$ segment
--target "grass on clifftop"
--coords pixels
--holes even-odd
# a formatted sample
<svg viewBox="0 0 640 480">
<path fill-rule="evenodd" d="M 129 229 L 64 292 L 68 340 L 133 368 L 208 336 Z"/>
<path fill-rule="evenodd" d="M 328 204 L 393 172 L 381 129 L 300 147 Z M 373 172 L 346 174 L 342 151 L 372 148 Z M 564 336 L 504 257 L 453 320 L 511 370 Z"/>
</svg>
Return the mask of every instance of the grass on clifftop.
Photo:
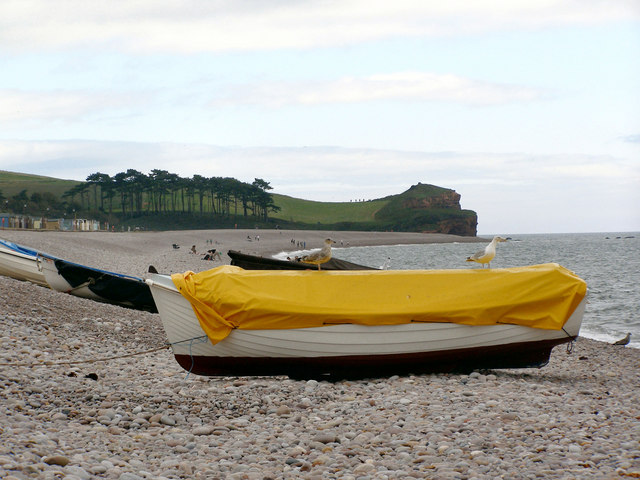
<svg viewBox="0 0 640 480">
<path fill-rule="evenodd" d="M 279 212 L 270 214 L 271 218 L 279 218 L 289 222 L 301 222 L 309 224 L 319 223 L 328 224 L 346 222 L 373 222 L 375 213 L 387 203 L 385 200 L 377 200 L 362 202 L 320 202 L 305 200 L 277 194 L 273 194 L 274 203 L 282 209 Z"/>
</svg>

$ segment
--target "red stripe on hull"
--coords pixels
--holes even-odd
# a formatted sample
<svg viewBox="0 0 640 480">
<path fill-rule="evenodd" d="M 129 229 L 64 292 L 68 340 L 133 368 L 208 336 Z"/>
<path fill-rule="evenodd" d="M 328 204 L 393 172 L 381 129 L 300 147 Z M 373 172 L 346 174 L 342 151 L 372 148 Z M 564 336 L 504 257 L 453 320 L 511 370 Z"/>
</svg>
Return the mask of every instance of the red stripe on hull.
<svg viewBox="0 0 640 480">
<path fill-rule="evenodd" d="M 467 372 L 478 369 L 540 367 L 548 363 L 551 351 L 554 346 L 574 340 L 575 336 L 559 339 L 517 343 L 443 351 L 382 355 L 364 355 L 321 357 L 225 357 L 176 355 L 177 362 L 186 370 L 194 374 L 206 376 L 258 376 L 287 375 L 294 378 L 315 378 L 325 376 L 333 378 L 365 378 L 412 374 L 443 372 Z"/>
</svg>

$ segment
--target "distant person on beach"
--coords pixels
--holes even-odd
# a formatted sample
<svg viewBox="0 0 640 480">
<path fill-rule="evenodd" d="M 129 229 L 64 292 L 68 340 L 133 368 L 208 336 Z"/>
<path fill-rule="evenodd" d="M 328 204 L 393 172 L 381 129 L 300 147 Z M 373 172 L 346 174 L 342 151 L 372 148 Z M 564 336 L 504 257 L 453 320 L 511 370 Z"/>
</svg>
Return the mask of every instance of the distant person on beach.
<svg viewBox="0 0 640 480">
<path fill-rule="evenodd" d="M 215 249 L 209 249 L 203 258 L 203 260 L 213 261 L 218 260 L 222 261 L 221 256 L 221 254 Z"/>
</svg>

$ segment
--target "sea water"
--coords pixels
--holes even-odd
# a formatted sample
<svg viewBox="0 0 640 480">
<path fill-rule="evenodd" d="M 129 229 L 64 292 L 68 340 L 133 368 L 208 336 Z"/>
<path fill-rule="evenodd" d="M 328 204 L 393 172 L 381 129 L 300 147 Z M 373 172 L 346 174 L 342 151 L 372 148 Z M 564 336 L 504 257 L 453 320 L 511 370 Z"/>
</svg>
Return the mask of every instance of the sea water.
<svg viewBox="0 0 640 480">
<path fill-rule="evenodd" d="M 629 331 L 632 335 L 629 347 L 640 348 L 640 232 L 625 233 L 536 234 L 512 235 L 507 243 L 498 243 L 496 256 L 491 263 L 491 268 L 503 268 L 554 262 L 572 271 L 585 280 L 588 286 L 588 301 L 580 333 L 581 336 L 608 342 L 612 342 L 625 336 Z M 480 264 L 465 262 L 466 258 L 484 247 L 487 243 L 445 243 L 439 244 L 405 245 L 364 247 L 334 248 L 333 255 L 338 258 L 373 267 L 381 267 L 387 263 L 393 269 L 455 269 L 482 268 Z"/>
</svg>

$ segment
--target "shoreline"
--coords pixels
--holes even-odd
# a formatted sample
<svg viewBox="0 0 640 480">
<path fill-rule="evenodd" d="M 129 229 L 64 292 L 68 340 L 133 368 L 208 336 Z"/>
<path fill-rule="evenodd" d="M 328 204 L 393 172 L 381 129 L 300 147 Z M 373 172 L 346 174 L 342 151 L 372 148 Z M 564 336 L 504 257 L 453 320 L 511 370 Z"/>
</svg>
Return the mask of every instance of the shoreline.
<svg viewBox="0 0 640 480">
<path fill-rule="evenodd" d="M 153 265 L 159 271 L 167 273 L 183 272 L 189 270 L 197 272 L 221 265 L 219 261 L 213 262 L 201 261 L 202 256 L 209 249 L 214 248 L 222 254 L 222 264 L 228 264 L 231 260 L 226 254 L 229 249 L 252 255 L 269 256 L 296 249 L 295 242 L 306 242 L 306 249 L 321 248 L 325 238 L 331 238 L 345 247 L 406 244 L 463 243 L 475 243 L 488 242 L 487 238 L 430 233 L 375 232 L 306 230 L 225 229 L 221 230 L 188 230 L 153 232 L 77 232 L 10 230 L 0 230 L 0 238 L 74 262 L 100 269 L 136 276 L 141 276 L 148 271 L 149 265 Z M 197 255 L 189 253 L 192 244 L 196 246 Z M 172 244 L 180 245 L 180 249 L 173 249 Z"/>
<path fill-rule="evenodd" d="M 640 476 L 640 406 L 636 400 L 640 381 L 640 351 L 580 337 L 569 354 L 564 346 L 554 348 L 549 364 L 541 368 L 484 370 L 467 374 L 423 374 L 331 382 L 280 377 L 197 377 L 180 368 L 170 351 L 163 347 L 167 340 L 159 316 L 63 294 L 36 285 L 0 276 L 0 478 L 19 480 L 27 478 L 50 479 L 168 480 L 174 478 L 253 480 L 269 478 L 322 480 L 327 478 L 384 480 L 422 478 L 462 479 L 507 478 L 619 478 Z M 205 247 L 208 236 L 191 232 L 133 233 L 2 232 L 0 237 L 87 265 L 135 275 L 145 272 L 149 262 L 182 271 L 219 265 L 188 253 L 191 244 Z M 286 232 L 269 235 L 254 230 L 215 235 L 213 248 L 265 252 L 291 244 Z M 304 233 L 308 245 L 327 236 L 327 232 Z M 348 238 L 352 245 L 366 240 L 365 233 Z M 250 232 L 261 236 L 260 240 L 245 241 Z M 398 234 L 377 236 L 381 242 Z M 176 251 L 170 245 L 175 242 L 182 246 Z"/>
</svg>

